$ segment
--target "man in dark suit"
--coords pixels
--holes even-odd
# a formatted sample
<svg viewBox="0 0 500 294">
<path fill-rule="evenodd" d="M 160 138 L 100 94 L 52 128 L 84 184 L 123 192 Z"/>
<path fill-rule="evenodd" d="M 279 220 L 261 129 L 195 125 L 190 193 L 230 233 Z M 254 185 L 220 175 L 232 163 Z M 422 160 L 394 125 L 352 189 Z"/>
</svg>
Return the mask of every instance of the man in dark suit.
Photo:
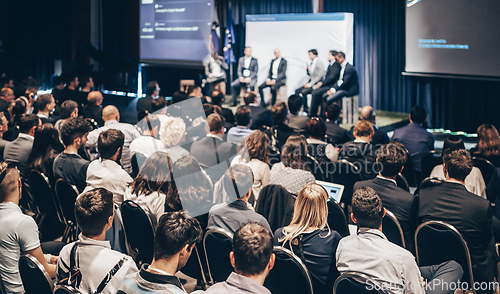
<svg viewBox="0 0 500 294">
<path fill-rule="evenodd" d="M 210 169 L 206 170 L 213 182 L 218 181 L 222 176 L 229 165 L 233 156 L 237 154 L 236 145 L 223 141 L 224 129 L 224 119 L 220 114 L 212 113 L 207 118 L 207 123 L 209 130 L 209 132 L 206 137 L 193 143 L 190 151 L 191 155 L 197 159 L 199 163 L 207 167 L 211 167 Z M 225 160 L 227 164 L 219 164 L 224 163 Z"/>
<path fill-rule="evenodd" d="M 266 127 L 273 127 L 273 122 L 270 110 L 258 104 L 257 97 L 254 92 L 246 92 L 244 99 L 245 105 L 249 107 L 251 111 L 252 117 L 252 124 L 250 128 L 253 130 L 257 129 L 262 130 L 266 129 Z"/>
<path fill-rule="evenodd" d="M 474 279 L 477 282 L 492 282 L 496 268 L 497 258 L 494 253 L 492 233 L 492 210 L 489 201 L 468 192 L 464 185 L 465 179 L 473 167 L 473 162 L 470 155 L 465 149 L 461 149 L 443 153 L 443 171 L 447 181 L 442 184 L 423 189 L 419 192 L 419 222 L 424 222 L 432 220 L 439 221 L 443 221 L 455 227 L 460 233 L 466 242 L 470 253 L 472 264 Z"/>
<path fill-rule="evenodd" d="M 341 67 L 339 63 L 337 63 L 335 57 L 339 53 L 332 49 L 329 53 L 328 58 L 329 64 L 325 74 L 322 78 L 314 87 L 315 88 L 312 92 L 312 97 L 310 117 L 317 116 L 319 106 L 323 100 L 323 94 L 329 90 L 338 80 L 340 75 Z"/>
<path fill-rule="evenodd" d="M 8 121 L 9 119 L 10 121 L 10 114 L 8 110 L 9 107 L 13 101 L 15 97 L 14 92 L 12 89 L 8 88 L 2 88 L 0 92 L 0 112 L 3 112 Z"/>
<path fill-rule="evenodd" d="M 3 135 L 8 129 L 8 122 L 5 116 L 1 111 L 0 114 L 0 162 L 3 161 L 4 161 L 4 159 L 3 155 L 5 146 L 10 142 L 8 141 L 3 139 Z"/>
<path fill-rule="evenodd" d="M 294 129 L 297 133 L 305 134 L 307 122 L 309 121 L 309 117 L 304 115 L 300 115 L 299 113 L 302 106 L 302 97 L 296 94 L 293 94 L 288 99 L 288 106 L 290 114 L 290 117 L 288 125 L 289 127 Z"/>
<path fill-rule="evenodd" d="M 329 105 L 325 114 L 327 118 L 325 125 L 326 125 L 326 134 L 329 141 L 331 143 L 334 145 L 340 145 L 345 143 L 349 141 L 350 139 L 348 131 L 342 128 L 338 125 L 338 121 L 341 113 L 341 108 L 338 104 L 334 103 Z"/>
<path fill-rule="evenodd" d="M 104 126 L 104 122 L 102 116 L 102 112 L 103 108 L 102 107 L 103 97 L 100 91 L 93 91 L 88 94 L 87 99 L 87 105 L 83 108 L 82 115 L 85 118 L 90 118 L 94 120 L 97 124 L 100 127 Z"/>
<path fill-rule="evenodd" d="M 307 73 L 310 77 L 307 83 L 303 86 L 297 89 L 295 93 L 302 96 L 303 98 L 304 111 L 309 112 L 307 101 L 307 94 L 310 94 L 315 87 L 317 83 L 321 80 L 324 74 L 324 66 L 322 62 L 318 57 L 318 53 L 316 49 L 312 49 L 308 51 L 309 57 L 311 61 L 307 68 Z"/>
<path fill-rule="evenodd" d="M 397 186 L 396 181 L 396 175 L 402 171 L 407 159 L 405 147 L 401 143 L 393 142 L 380 147 L 377 153 L 377 162 L 381 168 L 377 177 L 371 180 L 357 182 L 354 186 L 354 191 L 360 187 L 370 187 L 374 189 L 381 198 L 384 207 L 395 215 L 399 222 L 403 230 L 405 241 L 408 250 L 412 251 L 413 247 L 413 237 L 410 224 L 412 207 L 416 204 L 414 195 Z"/>
<path fill-rule="evenodd" d="M 281 57 L 280 50 L 276 48 L 274 51 L 275 58 L 271 62 L 268 75 L 266 81 L 259 86 L 259 92 L 261 100 L 261 105 L 265 107 L 266 105 L 264 98 L 263 89 L 270 87 L 271 91 L 272 98 L 271 105 L 274 105 L 276 102 L 276 94 L 280 87 L 284 86 L 286 83 L 286 77 L 287 61 Z"/>
<path fill-rule="evenodd" d="M 136 108 L 138 113 L 138 117 L 144 117 L 144 112 L 147 112 L 146 111 L 151 114 L 163 107 L 161 106 L 159 107 L 154 104 L 154 100 L 158 98 L 160 92 L 160 88 L 157 81 L 150 81 L 146 86 L 145 92 L 146 96 L 142 98 L 141 98 L 137 101 Z"/>
<path fill-rule="evenodd" d="M 372 125 L 374 129 L 374 134 L 372 138 L 370 143 L 374 146 L 375 149 L 384 144 L 386 144 L 390 142 L 390 140 L 387 134 L 379 129 L 376 125 L 376 114 L 372 107 L 370 106 L 366 106 L 362 108 L 360 120 L 364 120 L 370 122 Z M 352 127 L 349 133 L 352 140 L 354 138 L 353 133 L 353 128 Z"/>
<path fill-rule="evenodd" d="M 245 87 L 253 90 L 257 82 L 258 67 L 258 63 L 256 59 L 252 57 L 252 51 L 251 47 L 246 47 L 244 51 L 244 56 L 239 58 L 237 72 L 238 78 L 232 82 L 232 106 L 237 106 L 237 97 L 239 94 L 241 87 Z"/>
<path fill-rule="evenodd" d="M 340 75 L 337 82 L 323 95 L 326 97 L 327 104 L 330 104 L 341 99 L 341 98 L 346 97 L 353 96 L 359 94 L 359 88 L 357 72 L 355 68 L 350 64 L 349 64 L 345 58 L 345 52 L 338 52 L 336 56 L 336 62 L 341 65 Z"/>
<path fill-rule="evenodd" d="M 68 100 L 72 100 L 76 102 L 81 106 L 84 102 L 80 101 L 80 95 L 78 90 L 79 80 L 77 76 L 73 75 L 69 75 L 65 77 L 66 85 L 66 87 L 62 90 L 61 97 L 58 102 L 58 103 L 62 104 L 64 101 Z"/>
<path fill-rule="evenodd" d="M 55 121 L 51 116 L 52 113 L 56 104 L 54 97 L 50 94 L 45 94 L 38 97 L 35 104 L 38 110 L 37 116 L 40 118 L 42 124 L 49 123 L 55 123 Z"/>
</svg>

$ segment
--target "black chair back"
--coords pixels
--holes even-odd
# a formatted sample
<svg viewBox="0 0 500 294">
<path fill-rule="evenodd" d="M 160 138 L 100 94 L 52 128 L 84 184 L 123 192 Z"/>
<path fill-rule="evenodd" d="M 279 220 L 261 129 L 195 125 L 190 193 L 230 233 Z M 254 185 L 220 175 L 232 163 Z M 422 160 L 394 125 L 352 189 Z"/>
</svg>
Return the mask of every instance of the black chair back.
<svg viewBox="0 0 500 294">
<path fill-rule="evenodd" d="M 264 286 L 269 289 L 271 293 L 276 294 L 301 293 L 302 294 L 312 294 L 313 292 L 312 282 L 307 269 L 303 262 L 289 250 L 285 248 L 275 246 L 273 251 L 276 256 L 274 267 L 269 273 L 264 283 Z"/>
<path fill-rule="evenodd" d="M 139 153 L 134 153 L 134 156 L 133 154 L 131 160 L 132 172 L 132 176 L 135 178 L 139 172 L 141 168 L 147 159 L 147 157 Z"/>
<path fill-rule="evenodd" d="M 181 270 L 182 273 L 190 277 L 200 281 L 203 281 L 205 285 L 207 284 L 206 273 L 205 269 L 207 268 L 206 262 L 206 258 L 204 253 L 203 246 L 202 242 L 198 242 L 194 248 L 193 251 L 186 264 Z"/>
<path fill-rule="evenodd" d="M 346 272 L 336 279 L 333 289 L 333 293 L 336 294 L 384 294 L 383 287 L 377 282 L 365 275 L 357 272 Z"/>
<path fill-rule="evenodd" d="M 408 182 L 407 182 L 405 177 L 400 173 L 399 172 L 396 176 L 396 180 L 397 186 L 404 190 L 408 192 L 410 191 Z"/>
<path fill-rule="evenodd" d="M 54 289 L 54 294 L 81 294 L 81 292 L 70 286 L 66 285 L 56 285 Z"/>
<path fill-rule="evenodd" d="M 453 260 L 460 264 L 463 270 L 463 275 L 461 281 L 467 282 L 470 285 L 474 285 L 470 255 L 466 242 L 456 228 L 447 223 L 439 221 L 429 221 L 419 225 L 415 233 L 416 260 L 419 266 L 426 266 L 439 264 L 448 261 Z"/>
<path fill-rule="evenodd" d="M 233 271 L 233 268 L 230 262 L 229 254 L 232 250 L 232 234 L 220 228 L 215 228 L 207 231 L 204 236 L 203 245 L 206 257 L 210 278 L 212 284 L 219 282 L 225 281 Z"/>
<path fill-rule="evenodd" d="M 41 223 L 45 217 L 56 217 L 62 223 L 64 223 L 60 211 L 59 206 L 59 202 L 57 196 L 53 195 L 51 187 L 48 179 L 44 174 L 39 172 L 40 171 L 32 170 L 29 173 L 30 191 L 40 215 L 39 221 L 38 225 L 41 226 Z"/>
<path fill-rule="evenodd" d="M 324 181 L 324 172 L 322 167 L 316 159 L 310 155 L 307 155 L 308 159 L 308 161 L 307 163 L 312 174 L 314 175 L 316 180 Z"/>
<path fill-rule="evenodd" d="M 348 224 L 345 214 L 341 206 L 335 200 L 330 198 L 327 202 L 328 210 L 328 224 L 331 229 L 336 231 L 342 236 L 340 237 L 345 237 L 349 235 L 349 231 Z"/>
<path fill-rule="evenodd" d="M 70 241 L 76 239 L 76 227 L 77 225 L 75 213 L 75 208 L 76 198 L 78 197 L 79 193 L 76 187 L 70 184 L 63 179 L 57 179 L 55 186 L 55 192 L 58 197 L 62 214 L 66 228 L 66 229 L 63 235 L 63 242 Z"/>
<path fill-rule="evenodd" d="M 262 188 L 255 207 L 255 211 L 265 217 L 269 224 L 273 232 L 282 227 L 289 225 L 292 219 L 295 201 L 295 197 L 280 185 L 271 184 Z"/>
<path fill-rule="evenodd" d="M 150 218 L 143 208 L 142 208 L 136 203 L 126 199 L 121 206 L 121 212 L 124 229 L 128 245 L 131 250 L 137 264 L 146 263 L 151 263 L 154 252 L 154 228 Z"/>
<path fill-rule="evenodd" d="M 408 151 L 406 151 L 407 155 L 407 159 L 406 163 L 402 172 L 403 177 L 404 176 L 408 183 L 410 187 L 418 187 L 421 181 L 420 177 L 420 173 L 417 174 L 415 168 L 414 162 L 412 157 Z"/>
<path fill-rule="evenodd" d="M 404 236 L 403 231 L 396 217 L 393 213 L 386 209 L 386 214 L 383 219 L 382 224 L 382 231 L 389 241 L 403 248 L 406 248 Z"/>
<path fill-rule="evenodd" d="M 6 292 L 3 282 L 3 280 L 0 276 L 0 294 L 6 294 Z"/>
<path fill-rule="evenodd" d="M 442 158 L 441 154 L 433 150 L 431 150 L 423 155 L 421 159 L 421 173 L 422 179 L 426 179 L 426 178 L 430 177 L 431 173 L 435 166 L 442 164 Z"/>
<path fill-rule="evenodd" d="M 26 294 L 52 294 L 53 290 L 53 284 L 52 280 L 43 266 L 36 258 L 29 254 L 25 254 L 20 257 L 19 264 L 19 270 L 21 278 L 23 283 L 24 289 Z"/>
<path fill-rule="evenodd" d="M 337 162 L 332 162 L 328 167 L 326 171 L 325 177 L 329 183 L 330 182 L 343 185 L 344 189 L 343 194 L 341 199 L 341 203 L 345 203 L 347 205 L 351 205 L 351 203 L 353 192 L 354 184 L 359 181 L 362 181 L 363 179 L 358 168 L 353 164 L 346 160 L 342 160 Z"/>
<path fill-rule="evenodd" d="M 477 157 L 473 157 L 474 166 L 478 168 L 481 172 L 485 185 L 488 185 L 493 174 L 495 169 L 495 166 L 489 161 L 483 158 Z"/>
<path fill-rule="evenodd" d="M 417 189 L 414 194 L 417 195 L 419 195 L 420 191 L 427 188 L 441 185 L 444 181 L 438 178 L 425 178 L 427 179 L 423 180 Z"/>
</svg>

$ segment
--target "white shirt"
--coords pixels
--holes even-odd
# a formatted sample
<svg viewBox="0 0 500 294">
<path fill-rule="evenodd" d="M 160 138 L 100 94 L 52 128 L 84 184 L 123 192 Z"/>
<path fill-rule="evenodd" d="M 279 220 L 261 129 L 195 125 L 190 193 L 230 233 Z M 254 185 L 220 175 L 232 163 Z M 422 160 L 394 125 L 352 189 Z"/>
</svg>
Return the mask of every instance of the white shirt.
<svg viewBox="0 0 500 294">
<path fill-rule="evenodd" d="M 120 206 L 123 201 L 123 196 L 127 187 L 133 180 L 127 172 L 119 165 L 114 161 L 106 159 L 96 159 L 89 164 L 86 179 L 87 185 L 83 192 L 83 193 L 96 188 L 105 188 L 113 194 L 113 201 Z"/>
<path fill-rule="evenodd" d="M 280 57 L 278 58 L 273 60 L 272 69 L 272 79 L 276 79 L 278 75 L 278 69 L 282 58 Z"/>
<path fill-rule="evenodd" d="M 210 62 L 210 66 L 211 72 L 215 77 L 219 77 L 223 75 L 223 72 L 221 71 L 221 67 L 219 63 L 217 63 L 215 59 L 212 57 L 211 56 Z"/>
<path fill-rule="evenodd" d="M 158 193 L 159 192 L 154 192 L 148 195 L 141 194 L 137 195 L 138 194 L 132 194 L 132 189 L 128 186 L 124 195 L 124 200 L 129 200 L 133 201 L 149 210 L 148 213 L 152 216 L 156 217 L 156 220 L 159 221 L 159 218 L 164 214 L 165 210 L 165 205 L 166 195 Z"/>
<path fill-rule="evenodd" d="M 314 70 L 314 68 L 318 58 L 317 57 L 315 58 L 311 61 L 310 70 L 309 68 L 309 72 L 311 75 Z"/>
<path fill-rule="evenodd" d="M 162 150 L 164 147 L 163 143 L 159 140 L 147 135 L 143 135 L 138 138 L 134 139 L 130 145 L 129 149 L 130 151 L 130 155 L 132 156 L 136 153 L 146 156 L 144 157 L 148 157 L 155 152 L 158 151 Z"/>
<path fill-rule="evenodd" d="M 340 86 L 341 86 L 343 82 L 343 78 L 347 62 L 347 60 L 343 60 L 345 61 L 340 64 L 341 65 L 341 69 L 339 79 L 337 82 L 339 87 Z"/>
<path fill-rule="evenodd" d="M 245 69 L 249 69 L 252 57 L 246 57 L 245 55 L 244 60 L 244 67 Z"/>
</svg>

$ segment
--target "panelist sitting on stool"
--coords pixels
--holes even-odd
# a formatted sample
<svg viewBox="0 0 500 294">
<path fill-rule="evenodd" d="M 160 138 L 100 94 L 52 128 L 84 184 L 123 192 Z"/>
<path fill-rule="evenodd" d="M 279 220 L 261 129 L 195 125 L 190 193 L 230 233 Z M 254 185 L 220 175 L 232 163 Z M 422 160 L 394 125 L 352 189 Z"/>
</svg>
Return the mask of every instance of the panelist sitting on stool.
<svg viewBox="0 0 500 294">
<path fill-rule="evenodd" d="M 261 105 L 265 107 L 266 105 L 264 100 L 263 89 L 269 87 L 271 88 L 272 101 L 271 105 L 274 105 L 276 102 L 276 96 L 277 92 L 280 88 L 286 84 L 286 77 L 287 61 L 281 57 L 280 51 L 277 47 L 274 51 L 274 54 L 276 58 L 272 60 L 270 66 L 268 76 L 265 82 L 259 86 L 259 92 L 261 99 Z"/>
<path fill-rule="evenodd" d="M 240 91 L 241 87 L 252 88 L 256 85 L 257 81 L 258 65 L 257 59 L 252 57 L 252 51 L 251 47 L 246 47 L 244 50 L 244 56 L 239 58 L 237 71 L 238 79 L 232 82 L 232 106 L 237 106 L 237 101 L 236 99 Z"/>
<path fill-rule="evenodd" d="M 345 58 L 345 53 L 339 51 L 336 57 L 336 61 L 341 67 L 340 76 L 338 80 L 324 95 L 326 99 L 328 105 L 344 97 L 348 97 L 353 96 L 359 94 L 359 88 L 357 72 L 355 68 L 350 64 L 349 64 Z"/>
<path fill-rule="evenodd" d="M 309 81 L 304 86 L 297 89 L 295 93 L 302 96 L 304 100 L 304 111 L 308 113 L 307 98 L 307 94 L 310 94 L 314 90 L 318 88 L 316 85 L 321 79 L 324 73 L 324 65 L 318 57 L 318 53 L 316 49 L 312 49 L 308 51 L 311 64 L 307 68 L 307 73 L 310 77 Z"/>
</svg>

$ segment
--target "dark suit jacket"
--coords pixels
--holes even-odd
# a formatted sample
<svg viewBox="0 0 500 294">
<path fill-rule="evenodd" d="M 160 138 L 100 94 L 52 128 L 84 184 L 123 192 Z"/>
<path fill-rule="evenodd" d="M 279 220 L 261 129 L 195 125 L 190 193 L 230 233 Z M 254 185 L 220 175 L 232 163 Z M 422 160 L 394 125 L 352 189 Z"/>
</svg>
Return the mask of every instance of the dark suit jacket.
<svg viewBox="0 0 500 294">
<path fill-rule="evenodd" d="M 251 80 L 257 80 L 258 68 L 258 63 L 256 58 L 252 57 L 251 56 L 251 60 L 249 68 L 250 72 L 250 76 Z M 238 78 L 244 77 L 243 72 L 243 71 L 245 67 L 244 56 L 239 58 L 237 72 Z"/>
<path fill-rule="evenodd" d="M 10 118 L 10 114 L 8 110 L 8 109 L 11 103 L 8 102 L 1 98 L 0 99 L 0 112 L 3 112 L 7 120 L 9 121 L 11 117 Z"/>
<path fill-rule="evenodd" d="M 415 123 L 411 123 L 403 127 L 395 130 L 391 140 L 402 143 L 409 152 L 413 159 L 416 170 L 421 171 L 421 159 L 424 154 L 429 151 L 434 149 L 434 144 L 435 140 L 433 135 L 425 130 L 420 124 Z"/>
<path fill-rule="evenodd" d="M 492 239 L 492 210 L 490 206 L 490 202 L 467 191 L 463 184 L 452 182 L 445 182 L 440 185 L 421 190 L 419 194 L 419 222 L 423 222 L 431 220 L 442 221 L 446 222 L 454 226 L 460 233 L 467 243 L 470 252 L 475 281 L 488 281 L 493 281 L 494 271 L 496 264 L 495 259 L 488 248 Z"/>
<path fill-rule="evenodd" d="M 359 88 L 357 72 L 355 68 L 351 64 L 347 63 L 344 72 L 343 78 L 343 82 L 341 86 L 338 86 L 338 84 L 335 84 L 334 87 L 337 91 L 341 90 L 345 90 L 347 92 L 347 96 L 351 96 L 359 94 Z"/>
<path fill-rule="evenodd" d="M 278 69 L 278 75 L 276 79 L 276 83 L 282 82 L 285 83 L 286 81 L 286 76 L 287 62 L 286 60 L 282 58 L 279 64 Z M 267 78 L 272 80 L 273 70 L 273 66 L 274 60 L 272 60 L 270 66 L 268 76 Z"/>
<path fill-rule="evenodd" d="M 288 126 L 294 129 L 296 132 L 304 134 L 306 130 L 306 125 L 310 118 L 307 116 L 290 114 L 290 118 L 289 121 Z"/>
<path fill-rule="evenodd" d="M 332 141 L 330 143 L 335 144 L 333 145 L 343 144 L 349 141 L 350 139 L 348 131 L 342 128 L 333 122 L 332 121 L 328 121 L 325 123 L 326 127 L 326 133 L 327 137 Z"/>
<path fill-rule="evenodd" d="M 72 90 L 66 87 L 66 88 L 63 89 L 61 93 L 61 99 L 60 97 L 59 102 L 61 105 L 64 101 L 71 100 L 77 102 L 79 106 L 82 104 L 81 97 L 78 91 L 76 90 Z"/>
<path fill-rule="evenodd" d="M 237 154 L 236 147 L 237 145 L 229 143 L 217 138 L 207 136 L 207 137 L 192 143 L 190 151 L 191 155 L 195 157 L 202 166 L 211 168 L 205 169 L 205 170 L 212 180 L 214 182 L 218 181 L 224 174 L 231 162 L 231 158 Z"/>
<path fill-rule="evenodd" d="M 7 143 L 9 143 L 9 141 L 5 140 L 2 138 L 0 138 L 0 162 L 3 161 L 4 161 L 4 150 Z"/>
<path fill-rule="evenodd" d="M 498 209 L 495 209 L 495 215 L 497 219 L 500 219 L 500 168 L 495 168 L 494 172 L 489 182 L 488 184 L 487 182 L 487 187 L 486 191 L 488 199 L 495 199 L 495 208 L 498 207 Z"/>
<path fill-rule="evenodd" d="M 102 118 L 102 107 L 95 105 L 87 105 L 83 108 L 82 115 L 85 118 L 91 118 L 95 120 L 99 127 L 100 127 L 104 126 L 104 122 Z"/>
<path fill-rule="evenodd" d="M 373 145 L 368 143 L 351 141 L 344 144 L 340 152 L 339 157 L 341 159 L 345 159 L 360 168 L 360 173 L 364 179 L 371 179 L 375 178 L 378 173 L 378 169 L 375 168 L 376 156 L 376 151 Z"/>
<path fill-rule="evenodd" d="M 390 142 L 390 140 L 387 134 L 379 129 L 378 127 L 374 126 L 374 134 L 372 138 L 370 143 L 377 149 L 382 145 L 386 144 Z M 354 141 L 353 130 L 354 126 L 350 128 L 349 135 L 352 141 L 353 139 Z"/>
<path fill-rule="evenodd" d="M 149 113 L 153 113 L 154 111 L 152 102 L 153 100 L 154 99 L 150 96 L 146 96 L 142 98 L 141 98 L 137 101 L 136 108 L 137 112 L 141 112 L 148 111 Z"/>
<path fill-rule="evenodd" d="M 256 129 L 263 130 L 266 128 L 263 126 L 272 127 L 273 123 L 271 115 L 270 110 L 259 105 L 260 106 L 246 105 L 250 108 L 252 117 L 252 122 L 251 129 L 254 130 Z"/>
<path fill-rule="evenodd" d="M 225 118 L 226 123 L 231 123 L 229 124 L 234 125 L 235 123 L 235 118 L 233 113 L 231 109 L 227 108 L 225 108 L 221 107 L 222 116 Z"/>
<path fill-rule="evenodd" d="M 327 67 L 327 71 L 325 76 L 322 80 L 322 86 L 320 87 L 329 87 L 333 86 L 335 82 L 339 79 L 341 67 L 337 62 L 334 62 L 334 63 L 330 65 Z"/>
<path fill-rule="evenodd" d="M 382 200 L 384 207 L 395 215 L 399 222 L 403 230 L 406 244 L 413 244 L 413 236 L 410 225 L 411 221 L 410 214 L 412 210 L 412 205 L 414 204 L 415 196 L 399 187 L 393 182 L 389 180 L 383 179 L 377 177 L 377 178 L 370 180 L 358 182 L 354 185 L 354 190 L 360 187 L 371 187 L 376 191 Z"/>
</svg>

